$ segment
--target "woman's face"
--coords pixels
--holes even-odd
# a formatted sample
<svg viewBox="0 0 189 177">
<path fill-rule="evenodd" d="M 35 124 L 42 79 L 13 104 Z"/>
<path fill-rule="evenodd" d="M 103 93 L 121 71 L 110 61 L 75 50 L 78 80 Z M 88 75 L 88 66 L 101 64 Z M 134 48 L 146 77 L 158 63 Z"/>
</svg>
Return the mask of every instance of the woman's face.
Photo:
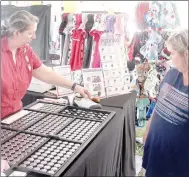
<svg viewBox="0 0 189 177">
<path fill-rule="evenodd" d="M 30 44 L 33 39 L 36 39 L 36 33 L 37 27 L 37 23 L 34 24 L 28 27 L 28 29 L 22 32 L 16 32 L 15 36 L 18 41 L 19 45 L 22 46 Z"/>
<path fill-rule="evenodd" d="M 173 49 L 171 45 L 170 44 L 167 46 L 168 50 L 171 54 L 170 54 L 173 66 L 181 72 L 185 72 L 187 68 L 188 71 L 188 66 L 186 60 L 187 62 L 188 57 L 188 53 L 186 50 L 183 54 L 183 55 L 177 51 Z"/>
</svg>

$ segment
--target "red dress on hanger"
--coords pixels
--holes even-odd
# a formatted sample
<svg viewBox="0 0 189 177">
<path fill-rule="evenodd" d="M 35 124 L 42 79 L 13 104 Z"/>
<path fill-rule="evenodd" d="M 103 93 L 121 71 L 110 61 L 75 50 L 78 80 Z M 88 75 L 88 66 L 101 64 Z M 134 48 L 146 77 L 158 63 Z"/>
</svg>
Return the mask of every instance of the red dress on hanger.
<svg viewBox="0 0 189 177">
<path fill-rule="evenodd" d="M 79 29 L 79 27 L 82 22 L 82 14 L 77 14 L 75 15 L 76 19 L 75 29 L 72 30 L 72 48 L 70 60 L 70 66 L 72 71 L 78 70 L 82 69 L 84 53 L 84 47 L 85 31 L 83 29 Z"/>
</svg>

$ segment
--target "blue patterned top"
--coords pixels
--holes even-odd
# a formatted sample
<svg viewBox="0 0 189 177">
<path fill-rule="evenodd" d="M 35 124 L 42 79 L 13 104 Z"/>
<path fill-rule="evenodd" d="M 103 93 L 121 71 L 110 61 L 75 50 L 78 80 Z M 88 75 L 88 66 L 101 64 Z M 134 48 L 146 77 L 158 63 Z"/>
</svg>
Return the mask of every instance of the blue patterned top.
<svg viewBox="0 0 189 177">
<path fill-rule="evenodd" d="M 160 86 L 160 91 L 155 109 L 154 110 L 153 117 L 144 149 L 143 163 L 142 165 L 146 170 L 146 176 L 189 176 L 189 105 L 188 86 L 184 86 L 183 81 L 183 75 L 176 69 L 172 68 L 166 75 Z"/>
</svg>

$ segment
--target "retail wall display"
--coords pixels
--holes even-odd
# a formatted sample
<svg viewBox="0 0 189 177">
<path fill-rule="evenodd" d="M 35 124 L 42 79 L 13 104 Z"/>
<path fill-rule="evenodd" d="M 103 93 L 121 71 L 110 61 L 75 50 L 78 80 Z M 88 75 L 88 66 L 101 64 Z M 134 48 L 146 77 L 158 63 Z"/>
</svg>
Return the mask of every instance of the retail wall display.
<svg viewBox="0 0 189 177">
<path fill-rule="evenodd" d="M 113 15 L 102 13 L 90 13 L 84 13 L 80 14 L 66 13 L 62 15 L 62 21 L 59 29 L 59 33 L 64 36 L 64 42 L 62 42 L 63 46 L 65 49 L 62 55 L 63 59 L 62 64 L 70 64 L 72 71 L 79 70 L 83 68 L 101 68 L 100 62 L 101 63 L 102 58 L 100 50 L 101 44 L 104 45 L 114 42 L 120 43 L 120 40 L 122 40 L 122 44 L 124 49 L 124 40 L 126 35 L 124 23 L 128 22 L 127 21 L 128 17 L 123 14 Z M 114 33 L 112 40 L 110 35 L 107 42 L 102 40 L 101 39 L 104 33 Z"/>
<path fill-rule="evenodd" d="M 79 84 L 82 84 L 88 88 L 92 91 L 93 94 L 98 95 L 97 91 L 102 91 L 101 96 L 110 96 L 126 93 L 130 90 L 130 77 L 128 72 L 127 63 L 128 58 L 127 54 L 127 50 L 125 50 L 125 38 L 127 38 L 128 33 L 126 29 L 128 18 L 128 14 L 110 14 L 101 12 L 99 13 L 88 13 L 83 12 L 82 14 L 66 13 L 62 15 L 62 22 L 59 29 L 59 33 L 64 36 L 64 40 L 63 44 L 65 49 L 63 53 L 62 64 L 70 64 L 72 72 L 73 81 Z M 95 83 L 91 84 L 85 77 L 90 73 L 91 78 L 93 74 L 89 72 L 85 70 L 81 73 L 80 70 L 85 69 L 98 68 L 102 68 L 104 80 L 103 85 L 102 82 L 98 88 Z M 105 87 L 105 91 L 101 90 L 101 86 Z M 103 94 L 107 92 L 107 95 Z M 95 91 L 94 88 L 98 90 Z"/>
<path fill-rule="evenodd" d="M 98 96 L 102 98 L 106 97 L 105 91 L 104 80 L 102 69 L 98 68 L 96 69 L 83 69 L 82 71 L 84 87 L 85 87 L 90 91 L 93 96 Z"/>
<path fill-rule="evenodd" d="M 100 54 L 101 58 L 101 65 L 103 70 L 105 85 L 107 97 L 127 93 L 130 89 L 130 75 L 127 66 L 127 55 L 125 54 L 124 47 L 124 36 L 120 34 L 116 34 L 107 32 L 109 33 L 104 33 L 101 37 L 99 45 Z"/>
<path fill-rule="evenodd" d="M 170 66 L 168 63 L 170 59 L 170 53 L 166 47 L 165 42 L 173 31 L 180 26 L 180 21 L 175 3 L 176 2 L 170 1 L 149 1 L 145 2 L 138 2 L 136 10 L 136 19 L 137 25 L 140 30 L 135 33 L 134 35 L 128 51 L 129 60 L 137 62 L 141 64 L 149 63 L 150 67 L 146 70 L 136 67 L 138 90 L 139 95 L 144 94 L 152 98 L 156 98 L 158 91 L 159 82 L 163 79 L 165 75 L 170 68 Z"/>
<path fill-rule="evenodd" d="M 72 80 L 71 71 L 70 66 L 68 65 L 64 65 L 66 66 L 57 66 L 53 67 L 53 70 L 64 77 L 65 79 Z M 56 91 L 54 91 L 58 94 L 56 95 L 59 96 L 70 94 L 74 92 L 73 91 L 69 89 L 61 87 L 56 86 Z"/>
<path fill-rule="evenodd" d="M 69 166 L 83 151 L 108 123 L 113 117 L 114 117 L 115 113 L 111 111 L 99 110 L 93 110 L 68 106 L 62 105 L 62 110 L 57 113 L 41 112 L 41 110 L 31 110 L 30 107 L 38 107 L 39 102 L 37 101 L 28 106 L 24 109 L 30 109 L 30 113 L 46 114 L 37 120 L 26 127 L 22 127 L 22 129 L 17 129 L 17 127 L 7 128 L 1 121 L 1 138 L 2 136 L 4 140 L 2 144 L 1 155 L 4 159 L 8 161 L 10 165 L 10 169 L 6 172 L 7 176 L 15 170 L 22 172 L 34 172 L 38 175 L 57 176 L 61 176 Z M 17 120 L 24 119 L 24 115 Z M 52 123 L 51 127 L 49 125 Z"/>
</svg>

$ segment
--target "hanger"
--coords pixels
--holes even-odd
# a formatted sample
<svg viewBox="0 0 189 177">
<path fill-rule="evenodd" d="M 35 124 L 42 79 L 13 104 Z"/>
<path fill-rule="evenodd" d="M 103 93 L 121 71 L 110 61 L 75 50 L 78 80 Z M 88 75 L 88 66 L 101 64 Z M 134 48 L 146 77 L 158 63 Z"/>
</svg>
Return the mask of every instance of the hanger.
<svg viewBox="0 0 189 177">
<path fill-rule="evenodd" d="M 108 12 L 106 11 L 81 11 L 81 13 L 97 13 L 108 14 Z"/>
</svg>

